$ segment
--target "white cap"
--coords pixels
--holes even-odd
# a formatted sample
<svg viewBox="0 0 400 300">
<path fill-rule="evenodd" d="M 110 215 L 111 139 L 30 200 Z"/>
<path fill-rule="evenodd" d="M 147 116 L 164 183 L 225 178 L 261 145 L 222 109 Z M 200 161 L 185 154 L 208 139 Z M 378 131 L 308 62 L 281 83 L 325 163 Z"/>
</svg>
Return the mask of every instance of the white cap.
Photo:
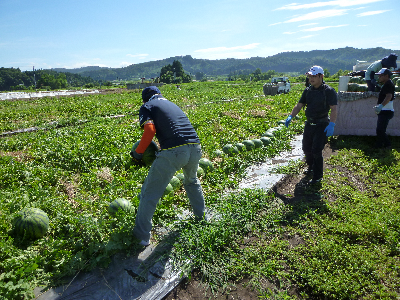
<svg viewBox="0 0 400 300">
<path fill-rule="evenodd" d="M 374 74 L 381 75 L 379 74 L 389 75 L 389 78 L 392 74 L 392 73 L 389 69 L 385 68 L 383 68 L 378 72 Z"/>
<path fill-rule="evenodd" d="M 315 66 L 311 67 L 309 71 L 305 74 L 313 75 L 317 75 L 320 74 L 324 75 L 324 69 L 323 71 L 322 67 L 318 66 Z"/>
</svg>

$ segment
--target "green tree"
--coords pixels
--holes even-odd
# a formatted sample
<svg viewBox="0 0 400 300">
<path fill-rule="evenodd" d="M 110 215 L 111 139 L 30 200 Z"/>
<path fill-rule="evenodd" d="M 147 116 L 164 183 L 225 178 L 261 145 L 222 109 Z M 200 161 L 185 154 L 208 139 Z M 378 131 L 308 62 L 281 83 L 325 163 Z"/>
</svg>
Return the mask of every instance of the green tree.
<svg viewBox="0 0 400 300">
<path fill-rule="evenodd" d="M 186 83 L 191 82 L 191 78 L 190 75 L 189 75 L 184 72 L 182 64 L 177 60 L 173 60 L 175 61 L 171 65 L 167 65 L 161 68 L 160 77 L 161 81 L 165 83 Z"/>
</svg>

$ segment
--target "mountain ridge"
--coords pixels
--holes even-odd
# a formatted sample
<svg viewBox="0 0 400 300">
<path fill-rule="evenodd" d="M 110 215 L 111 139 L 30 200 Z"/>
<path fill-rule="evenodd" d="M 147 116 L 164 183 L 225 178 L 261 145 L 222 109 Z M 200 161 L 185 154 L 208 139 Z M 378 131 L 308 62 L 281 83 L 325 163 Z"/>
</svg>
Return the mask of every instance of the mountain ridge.
<svg viewBox="0 0 400 300">
<path fill-rule="evenodd" d="M 353 65 L 359 60 L 371 62 L 381 59 L 391 53 L 399 54 L 400 50 L 385 49 L 381 47 L 362 49 L 350 47 L 325 50 L 297 51 L 291 51 L 283 52 L 267 57 L 254 57 L 243 59 L 228 58 L 215 60 L 201 59 L 196 59 L 189 55 L 171 57 L 159 60 L 130 65 L 126 67 L 116 68 L 112 68 L 96 66 L 88 66 L 75 69 L 57 68 L 51 69 L 58 72 L 68 72 L 90 77 L 97 80 L 113 80 L 117 79 L 128 80 L 137 80 L 142 77 L 149 78 L 154 78 L 159 76 L 161 68 L 177 60 L 181 62 L 185 72 L 195 75 L 198 72 L 213 76 L 220 75 L 227 75 L 235 72 L 242 73 L 250 73 L 259 68 L 263 72 L 270 70 L 281 72 L 297 72 L 301 74 L 305 73 L 311 65 L 319 65 L 329 70 L 331 74 L 335 73 L 339 70 L 352 70 Z"/>
</svg>

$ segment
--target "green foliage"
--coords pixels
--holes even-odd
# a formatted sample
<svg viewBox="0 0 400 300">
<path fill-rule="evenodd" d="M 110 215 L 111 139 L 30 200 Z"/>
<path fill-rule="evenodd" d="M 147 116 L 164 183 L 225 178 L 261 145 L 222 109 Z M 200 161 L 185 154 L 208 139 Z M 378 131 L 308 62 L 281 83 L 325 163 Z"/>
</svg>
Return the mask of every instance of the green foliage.
<svg viewBox="0 0 400 300">
<path fill-rule="evenodd" d="M 167 65 L 162 68 L 161 67 L 160 78 L 161 82 L 168 83 L 166 84 L 175 83 L 187 83 L 191 82 L 191 78 L 190 75 L 186 74 L 183 69 L 182 64 L 180 61 L 176 60 L 171 64 L 173 65 Z"/>
<path fill-rule="evenodd" d="M 201 178 L 207 206 L 216 212 L 216 219 L 204 224 L 186 220 L 175 223 L 179 232 L 174 254 L 176 258 L 192 260 L 188 268 L 197 270 L 214 290 L 245 278 L 263 296 L 288 299 L 290 290 L 297 290 L 303 298 L 354 299 L 396 299 L 399 282 L 399 184 L 400 170 L 399 139 L 391 136 L 394 149 L 386 153 L 371 151 L 371 140 L 353 137 L 333 139 L 338 153 L 327 162 L 335 167 L 325 175 L 319 199 L 314 201 L 315 192 L 307 189 L 303 198 L 283 203 L 272 191 L 246 190 L 226 195 L 228 190 L 236 190 L 248 167 L 288 149 L 292 135 L 303 133 L 304 112 L 288 128 L 276 125 L 284 119 L 298 100 L 304 88 L 301 84 L 294 86 L 290 94 L 271 96 L 266 99 L 262 91 L 262 83 L 196 82 L 182 85 L 179 91 L 173 84 L 161 87 L 163 95 L 181 107 L 189 117 L 200 137 L 203 153 L 213 164 Z M 135 213 L 119 211 L 114 217 L 108 214 L 108 204 L 118 198 L 126 198 L 136 210 L 139 203 L 138 195 L 149 168 L 126 167 L 132 144 L 141 138 L 142 132 L 138 125 L 137 113 L 141 104 L 140 93 L 134 91 L 117 94 L 36 99 L 32 101 L 1 101 L 0 106 L 1 132 L 38 125 L 45 130 L 3 137 L 0 141 L 0 298 L 13 299 L 33 298 L 32 288 L 39 285 L 55 285 L 67 276 L 96 267 L 106 267 L 114 253 L 135 251 L 138 242 L 131 235 L 135 220 Z M 49 231 L 40 240 L 28 241 L 9 235 L 14 216 L 25 207 L 38 207 L 48 215 L 50 222 Z M 154 225 L 159 227 L 176 221 L 176 212 L 190 207 L 185 193 L 170 193 L 160 201 L 153 219 Z M 259 139 L 267 131 L 272 136 L 262 147 L 236 153 L 231 156 L 221 153 L 225 144 L 235 145 L 246 139 Z M 294 163 L 277 171 L 289 174 L 300 174 L 303 164 Z M 298 236 L 302 243 L 295 247 L 289 243 L 290 237 Z M 124 117 L 109 118 L 116 115 Z"/>
</svg>

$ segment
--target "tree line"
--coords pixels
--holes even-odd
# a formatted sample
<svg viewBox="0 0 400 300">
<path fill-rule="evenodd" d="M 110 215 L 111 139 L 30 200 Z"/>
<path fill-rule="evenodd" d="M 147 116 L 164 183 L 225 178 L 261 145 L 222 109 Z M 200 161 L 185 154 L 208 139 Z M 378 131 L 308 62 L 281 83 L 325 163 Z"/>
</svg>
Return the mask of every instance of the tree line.
<svg viewBox="0 0 400 300">
<path fill-rule="evenodd" d="M 68 73 L 69 72 L 63 73 L 57 72 L 53 70 L 44 70 L 26 71 L 22 72 L 19 68 L 1 68 L 0 70 L 0 91 L 20 90 L 35 89 L 53 90 L 58 89 L 64 89 L 72 87 L 84 87 L 89 88 L 97 86 L 101 83 L 100 82 L 90 77 L 83 76 L 78 74 Z M 107 82 L 104 82 L 103 85 L 111 85 Z"/>
</svg>

